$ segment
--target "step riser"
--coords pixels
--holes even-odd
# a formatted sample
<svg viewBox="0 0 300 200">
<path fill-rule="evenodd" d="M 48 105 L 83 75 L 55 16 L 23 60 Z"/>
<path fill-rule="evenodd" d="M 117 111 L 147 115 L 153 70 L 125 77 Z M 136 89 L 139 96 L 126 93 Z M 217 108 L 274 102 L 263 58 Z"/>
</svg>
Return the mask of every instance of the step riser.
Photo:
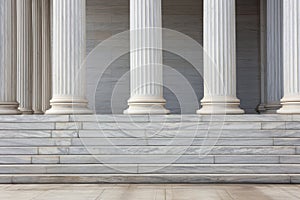
<svg viewBox="0 0 300 200">
<path fill-rule="evenodd" d="M 300 130 L 221 130 L 223 131 L 215 130 L 204 131 L 198 130 L 183 130 L 173 131 L 159 130 L 161 131 L 153 130 L 155 131 L 147 130 L 105 130 L 104 132 L 100 130 L 38 130 L 0 130 L 0 139 L 9 139 L 18 138 L 22 139 L 27 138 L 89 138 L 153 138 L 242 138 L 261 139 L 286 138 L 300 138 Z"/>
<path fill-rule="evenodd" d="M 300 170 L 300 165 L 232 165 L 206 165 L 205 164 L 201 165 L 144 165 L 146 164 L 136 165 L 133 164 L 129 165 L 84 165 L 60 165 L 0 165 L 0 174 L 298 174 Z"/>
<path fill-rule="evenodd" d="M 69 130 L 110 130 L 153 130 L 194 130 L 300 130 L 300 122 L 187 122 L 177 123 L 179 122 L 171 123 L 173 122 L 163 123 L 156 122 L 154 123 L 150 122 L 144 123 L 105 123 L 83 122 L 60 122 L 54 123 L 46 122 L 40 123 L 36 122 L 32 123 L 0 123 L 0 130 Z"/>
<path fill-rule="evenodd" d="M 104 147 L 106 146 L 98 147 L 88 147 L 0 147 L 0 155 L 92 155 L 158 155 L 196 155 L 200 156 L 207 155 L 300 155 L 300 147 L 290 146 L 275 147 L 245 146 L 203 146 L 199 147 L 191 146 L 188 147 L 184 146 L 141 146 L 137 147 L 133 146 L 124 147 L 126 146 Z"/>
<path fill-rule="evenodd" d="M 202 156 L 188 156 L 176 155 L 172 156 L 168 155 L 156 156 L 151 155 L 145 156 L 136 156 L 138 155 L 130 156 L 119 155 L 97 156 L 81 156 L 77 155 L 73 156 L 72 155 L 58 156 L 22 156 L 0 156 L 0 164 L 59 164 L 57 163 L 64 164 L 124 164 L 300 164 L 300 156 L 247 156 Z"/>
<path fill-rule="evenodd" d="M 205 175 L 194 174 L 192 175 L 186 174 L 180 175 L 176 174 L 160 175 L 162 174 L 144 175 L 133 175 L 129 174 L 117 175 L 113 174 L 99 175 L 68 175 L 55 174 L 51 175 L 10 175 L 0 176 L 0 183 L 8 184 L 13 183 L 24 184 L 31 184 L 46 183 L 50 184 L 65 183 L 82 183 L 86 184 L 90 183 L 101 184 L 105 183 L 116 184 L 116 183 L 123 184 L 131 183 L 148 184 L 168 184 L 172 183 L 176 184 L 182 184 L 186 183 L 189 184 L 193 183 L 197 184 L 204 183 L 229 183 L 234 184 L 247 183 L 251 184 L 255 183 L 274 184 L 290 184 L 288 183 L 298 184 L 300 183 L 300 179 L 299 175 L 286 175 L 282 174 L 278 175 L 242 175 L 244 174 L 236 175 L 229 174 L 209 175 L 211 174 Z"/>
</svg>

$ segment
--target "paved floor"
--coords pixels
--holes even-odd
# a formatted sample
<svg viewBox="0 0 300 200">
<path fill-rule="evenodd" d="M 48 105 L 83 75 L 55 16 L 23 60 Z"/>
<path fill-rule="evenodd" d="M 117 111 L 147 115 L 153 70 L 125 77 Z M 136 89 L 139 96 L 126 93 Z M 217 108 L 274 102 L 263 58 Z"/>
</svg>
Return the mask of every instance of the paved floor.
<svg viewBox="0 0 300 200">
<path fill-rule="evenodd" d="M 81 200 L 300 200 L 300 185 L 0 185 L 0 200 Z"/>
</svg>

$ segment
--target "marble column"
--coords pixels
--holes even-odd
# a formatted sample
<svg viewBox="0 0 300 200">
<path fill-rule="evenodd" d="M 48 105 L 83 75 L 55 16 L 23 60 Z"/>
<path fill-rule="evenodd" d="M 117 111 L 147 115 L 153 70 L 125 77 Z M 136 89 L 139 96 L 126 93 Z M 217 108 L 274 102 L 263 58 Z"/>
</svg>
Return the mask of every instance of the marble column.
<svg viewBox="0 0 300 200">
<path fill-rule="evenodd" d="M 17 66 L 16 60 L 17 56 L 16 45 L 16 0 L 0 0 L 0 115 L 10 115 L 19 114 L 18 108 L 18 104 L 16 98 L 17 91 L 16 78 Z"/>
<path fill-rule="evenodd" d="M 17 54 L 17 58 L 18 78 L 17 76 L 18 84 L 18 91 L 17 100 L 20 102 L 19 109 L 23 114 L 33 114 L 32 105 L 32 47 L 32 0 L 17 0 Z"/>
<path fill-rule="evenodd" d="M 85 60 L 86 52 L 85 54 L 86 42 L 86 0 L 52 0 L 52 10 L 53 36 L 52 73 L 53 81 L 52 90 L 53 96 L 51 102 L 51 109 L 46 112 L 46 114 L 89 114 L 92 112 L 87 108 L 88 103 L 86 99 L 86 79 Z"/>
<path fill-rule="evenodd" d="M 42 72 L 42 111 L 45 112 L 50 108 L 51 92 L 51 41 L 50 28 L 51 24 L 50 17 L 50 0 L 39 0 L 41 3 L 41 20 L 42 28 L 41 26 L 42 50 L 41 56 L 42 62 L 41 60 Z"/>
<path fill-rule="evenodd" d="M 201 102 L 202 108 L 196 113 L 201 114 L 242 114 L 245 112 L 240 107 L 240 101 L 236 95 L 236 37 L 235 0 L 204 0 L 204 80 L 205 86 L 204 97 Z"/>
<path fill-rule="evenodd" d="M 283 58 L 284 80 L 284 96 L 281 101 L 282 107 L 277 113 L 284 114 L 300 114 L 300 52 L 300 0 L 283 0 Z"/>
<path fill-rule="evenodd" d="M 283 52 L 282 47 L 283 43 L 282 38 L 283 40 L 282 31 L 283 26 L 282 22 L 283 0 L 267 0 L 266 5 L 266 52 L 265 87 L 264 85 L 265 97 L 264 106 L 262 112 L 268 114 L 274 114 L 281 106 L 280 101 L 283 95 L 283 60 L 282 62 Z"/>
<path fill-rule="evenodd" d="M 129 108 L 123 112 L 126 114 L 167 114 L 170 112 L 165 107 L 166 101 L 163 97 L 163 83 L 162 38 L 162 4 L 161 0 L 130 0 L 130 51 L 130 73 L 131 79 L 130 83 L 131 91 L 131 96 L 128 102 Z"/>
<path fill-rule="evenodd" d="M 32 25 L 33 23 L 32 29 L 33 43 L 32 41 L 33 47 L 33 63 L 32 61 L 33 67 L 33 74 L 32 78 L 33 82 L 33 87 L 32 91 L 33 95 L 32 97 L 33 101 L 32 102 L 32 107 L 35 115 L 36 114 L 41 114 L 43 113 L 42 108 L 42 18 L 41 11 L 42 1 L 40 0 L 32 0 Z"/>
</svg>

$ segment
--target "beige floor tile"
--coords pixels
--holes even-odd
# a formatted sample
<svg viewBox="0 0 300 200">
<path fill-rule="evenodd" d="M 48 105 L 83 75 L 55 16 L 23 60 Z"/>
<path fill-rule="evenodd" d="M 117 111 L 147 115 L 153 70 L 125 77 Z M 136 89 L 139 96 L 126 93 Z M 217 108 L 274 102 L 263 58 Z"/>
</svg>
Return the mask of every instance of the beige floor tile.
<svg viewBox="0 0 300 200">
<path fill-rule="evenodd" d="M 51 184 L 51 185 L 44 184 L 38 185 L 33 184 L 29 185 L 0 185 L 0 200 L 72 200 L 203 200 L 283 200 L 300 200 L 300 189 L 299 185 L 220 185 L 216 184 L 198 185 L 184 185 L 180 184 L 174 185 L 169 184 L 149 185 L 142 184 L 140 185 L 133 185 L 125 184 L 121 185 L 111 184 L 80 184 L 74 185 L 70 184 L 60 185 Z"/>
</svg>

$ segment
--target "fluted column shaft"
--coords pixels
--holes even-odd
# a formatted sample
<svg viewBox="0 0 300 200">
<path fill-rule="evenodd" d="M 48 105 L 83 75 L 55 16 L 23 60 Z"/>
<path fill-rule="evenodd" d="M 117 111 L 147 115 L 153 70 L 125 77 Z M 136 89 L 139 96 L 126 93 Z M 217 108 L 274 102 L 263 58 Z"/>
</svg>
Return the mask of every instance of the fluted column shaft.
<svg viewBox="0 0 300 200">
<path fill-rule="evenodd" d="M 18 79 L 17 77 L 18 83 L 18 94 L 17 98 L 20 104 L 19 107 L 20 111 L 24 114 L 33 114 L 32 105 L 32 0 L 17 0 L 17 39 L 17 57 Z"/>
<path fill-rule="evenodd" d="M 265 99 L 265 104 L 264 108 L 266 113 L 275 113 L 281 107 L 280 102 L 281 97 L 282 99 L 283 93 L 283 56 L 282 43 L 283 35 L 282 37 L 283 29 L 282 19 L 283 17 L 283 0 L 267 0 L 267 13 L 266 18 L 267 16 L 266 22 L 267 20 L 266 26 L 267 30 L 266 35 L 267 39 L 266 52 L 267 53 L 266 68 Z"/>
<path fill-rule="evenodd" d="M 284 98 L 281 100 L 282 108 L 277 112 L 283 114 L 300 114 L 300 52 L 300 0 L 283 0 L 283 57 L 284 79 Z"/>
<path fill-rule="evenodd" d="M 166 102 L 163 96 L 163 82 L 162 40 L 162 15 L 161 0 L 130 0 L 130 50 L 131 48 L 130 57 L 130 65 L 131 69 L 130 73 L 131 77 L 131 97 L 128 102 L 129 108 L 123 113 L 128 114 L 166 114 L 170 112 L 164 108 Z"/>
<path fill-rule="evenodd" d="M 32 0 L 32 10 L 33 38 L 33 74 L 32 78 L 33 82 L 33 88 L 32 90 L 33 94 L 33 98 L 32 107 L 35 115 L 36 114 L 41 114 L 43 113 L 42 108 L 42 18 L 41 11 L 42 1 L 40 0 Z"/>
<path fill-rule="evenodd" d="M 204 80 L 205 86 L 204 97 L 202 101 L 202 107 L 198 112 L 198 114 L 241 114 L 245 112 L 239 108 L 240 102 L 236 95 L 236 30 L 235 7 L 235 0 L 204 0 L 204 76 Z"/>
<path fill-rule="evenodd" d="M 16 78 L 17 67 L 16 63 L 17 59 L 16 42 L 16 0 L 0 0 L 0 114 L 19 114 L 18 108 L 18 104 L 16 99 L 17 89 Z"/>
<path fill-rule="evenodd" d="M 53 60 L 52 66 L 53 80 L 53 96 L 51 102 L 51 109 L 46 112 L 48 114 L 87 114 L 92 112 L 87 107 L 87 101 L 85 97 L 86 91 L 85 53 L 86 43 L 86 25 L 85 21 L 86 15 L 86 0 L 52 0 L 53 18 L 53 52 L 52 56 Z"/>
<path fill-rule="evenodd" d="M 39 0 L 41 3 L 41 22 L 42 28 L 41 26 L 42 50 L 41 60 L 42 72 L 42 103 L 41 101 L 42 107 L 42 111 L 45 112 L 50 108 L 51 90 L 51 40 L 50 29 L 51 25 L 50 14 L 50 0 Z"/>
</svg>

